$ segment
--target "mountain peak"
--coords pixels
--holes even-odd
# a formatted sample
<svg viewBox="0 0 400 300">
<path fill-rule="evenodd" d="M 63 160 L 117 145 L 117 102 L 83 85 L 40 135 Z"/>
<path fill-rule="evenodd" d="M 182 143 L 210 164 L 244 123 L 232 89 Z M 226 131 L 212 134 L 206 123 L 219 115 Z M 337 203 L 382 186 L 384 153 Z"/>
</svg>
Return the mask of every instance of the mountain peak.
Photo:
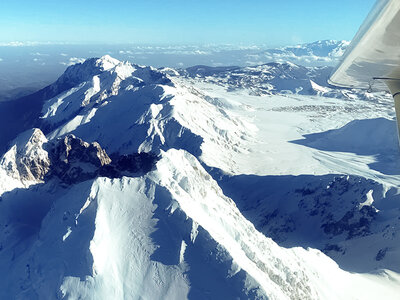
<svg viewBox="0 0 400 300">
<path fill-rule="evenodd" d="M 135 70 L 130 63 L 123 63 L 116 59 L 115 59 L 108 55 L 105 55 L 99 58 L 91 58 L 86 60 L 82 63 L 78 63 L 67 68 L 66 70 L 52 86 L 53 94 L 57 95 L 58 94 L 67 90 L 84 82 L 91 80 L 95 76 L 100 74 L 106 71 L 111 71 L 119 66 L 124 66 L 124 68 L 129 70 L 124 70 L 123 74 L 131 73 Z"/>
<path fill-rule="evenodd" d="M 114 68 L 122 62 L 114 58 L 107 54 L 97 59 L 96 58 L 96 63 L 95 65 L 104 71 Z M 83 63 L 85 63 L 90 60 L 88 60 Z"/>
</svg>

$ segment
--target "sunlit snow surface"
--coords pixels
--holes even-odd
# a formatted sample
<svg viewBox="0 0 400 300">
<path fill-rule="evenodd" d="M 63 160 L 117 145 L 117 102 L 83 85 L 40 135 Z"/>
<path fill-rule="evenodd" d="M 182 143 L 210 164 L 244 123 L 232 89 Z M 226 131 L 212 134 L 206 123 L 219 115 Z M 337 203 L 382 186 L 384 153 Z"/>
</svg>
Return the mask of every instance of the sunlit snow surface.
<svg viewBox="0 0 400 300">
<path fill-rule="evenodd" d="M 225 165 L 206 157 L 207 164 L 235 174 L 280 175 L 293 175 L 308 174 L 319 175 L 331 173 L 350 174 L 358 175 L 373 179 L 381 179 L 385 182 L 397 183 L 400 177 L 395 175 L 400 174 L 400 161 L 397 157 L 398 153 L 395 123 L 395 116 L 392 99 L 386 96 L 377 97 L 370 100 L 346 99 L 338 99 L 325 97 L 296 95 L 252 96 L 245 90 L 226 92 L 226 88 L 207 83 L 191 81 L 198 88 L 224 107 L 232 115 L 249 124 L 246 134 L 250 139 L 241 144 L 250 150 L 245 153 L 228 153 L 234 157 L 230 164 Z M 382 167 L 375 167 L 374 163 L 378 164 Z M 204 154 L 213 151 L 212 148 Z"/>
<path fill-rule="evenodd" d="M 153 172 L 137 177 L 99 178 L 61 188 L 56 180 L 23 185 L 6 174 L 11 157 L 18 157 L 16 149 L 12 147 L 0 164 L 1 177 L 0 228 L 1 299 L 271 299 L 379 299 L 396 299 L 400 288 L 399 233 L 400 198 L 398 194 L 400 166 L 392 101 L 385 93 L 372 94 L 363 100 L 346 97 L 340 99 L 287 93 L 280 95 L 252 96 L 247 89 L 232 90 L 216 77 L 213 81 L 173 76 L 168 79 L 154 69 L 121 63 L 106 56 L 79 75 L 85 80 L 44 103 L 42 119 L 49 140 L 71 133 L 89 142 L 97 141 L 110 153 L 156 152 L 161 156 Z M 324 250 L 333 260 L 319 250 Z"/>
</svg>

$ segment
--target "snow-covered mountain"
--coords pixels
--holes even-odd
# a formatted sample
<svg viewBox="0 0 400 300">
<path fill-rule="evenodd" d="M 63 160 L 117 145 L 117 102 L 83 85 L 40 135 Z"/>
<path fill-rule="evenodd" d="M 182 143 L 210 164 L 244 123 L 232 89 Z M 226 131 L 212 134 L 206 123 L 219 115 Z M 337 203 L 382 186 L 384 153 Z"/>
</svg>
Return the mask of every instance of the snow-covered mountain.
<svg viewBox="0 0 400 300">
<path fill-rule="evenodd" d="M 248 67 L 220 67 L 196 66 L 181 70 L 176 74 L 167 69 L 164 71 L 173 76 L 176 75 L 224 86 L 231 91 L 237 89 L 241 90 L 246 89 L 253 95 L 295 94 L 306 95 L 315 95 L 333 98 L 356 99 L 374 99 L 380 95 L 384 97 L 391 97 L 388 93 L 384 92 L 374 91 L 376 95 L 371 95 L 372 89 L 369 91 L 353 89 L 342 89 L 329 85 L 327 81 L 334 68 L 328 66 L 316 67 L 306 67 L 292 63 L 288 61 L 283 63 L 270 63 Z"/>
<path fill-rule="evenodd" d="M 338 58 L 342 56 L 350 43 L 349 41 L 325 40 L 321 40 L 315 42 L 293 46 L 287 46 L 282 48 L 282 52 L 292 53 L 296 56 L 301 57 L 310 56 L 330 58 Z"/>
<path fill-rule="evenodd" d="M 362 146 L 350 148 L 342 139 L 354 135 L 354 125 L 345 125 L 356 117 L 377 118 L 372 127 L 390 133 L 392 111 L 387 97 L 381 92 L 358 98 L 361 92 L 352 91 L 351 97 L 325 86 L 322 77 L 329 72 L 327 68 L 306 68 L 291 64 L 272 64 L 246 68 L 213 68 L 198 67 L 185 70 L 157 69 L 131 64 L 105 56 L 69 67 L 57 81 L 38 94 L 41 112 L 35 128 L 22 132 L 11 144 L 0 160 L 0 270 L 3 279 L 0 283 L 0 298 L 9 299 L 349 299 L 375 299 L 385 294 L 387 299 L 396 299 L 400 287 L 398 217 L 398 176 L 388 171 L 388 166 L 398 162 L 394 148 L 372 144 L 367 152 Z M 333 148 L 332 139 L 340 140 L 343 148 Z M 256 95 L 247 91 L 253 87 L 261 92 Z M 372 158 L 379 156 L 379 164 L 374 166 Z M 317 93 L 317 86 L 331 91 Z"/>
<path fill-rule="evenodd" d="M 294 63 L 305 65 L 312 65 L 316 66 L 321 65 L 334 65 L 344 53 L 350 43 L 349 41 L 325 40 L 322 40 L 314 42 L 296 45 L 297 46 L 287 46 L 279 48 L 265 50 L 263 54 L 266 58 L 270 58 L 272 61 L 281 62 L 290 61 Z"/>
</svg>

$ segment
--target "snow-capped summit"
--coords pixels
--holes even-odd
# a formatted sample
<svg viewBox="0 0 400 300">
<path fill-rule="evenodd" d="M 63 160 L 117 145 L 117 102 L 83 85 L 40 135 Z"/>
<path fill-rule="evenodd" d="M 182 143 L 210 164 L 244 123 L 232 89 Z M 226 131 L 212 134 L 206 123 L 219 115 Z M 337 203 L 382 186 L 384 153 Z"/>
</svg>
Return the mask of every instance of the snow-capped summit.
<svg viewBox="0 0 400 300">
<path fill-rule="evenodd" d="M 100 58 L 93 58 L 85 60 L 83 63 L 79 63 L 71 66 L 67 68 L 63 75 L 60 77 L 58 81 L 65 81 L 65 82 L 69 81 L 70 84 L 79 83 L 85 81 L 92 76 L 97 75 L 104 71 L 107 71 L 115 67 L 121 63 L 119 60 L 115 59 L 108 55 L 106 55 Z"/>
<path fill-rule="evenodd" d="M 230 114 L 224 109 L 224 103 L 217 105 L 205 95 L 192 88 L 187 88 L 173 81 L 169 75 L 150 67 L 134 66 L 128 63 L 119 63 L 114 67 L 103 71 L 86 79 L 60 94 L 44 102 L 41 120 L 41 127 L 50 139 L 61 137 L 67 134 L 72 133 L 88 142 L 99 142 L 111 154 L 116 152 L 124 154 L 129 154 L 133 152 L 150 152 L 159 153 L 161 149 L 165 151 L 171 148 L 182 148 L 196 155 L 200 155 L 205 148 L 212 149 L 217 149 L 216 145 L 224 145 L 228 148 L 232 148 L 236 152 L 247 152 L 243 141 L 251 138 L 254 128 Z M 206 151 L 203 155 L 210 165 L 224 167 L 229 172 L 233 171 L 230 157 L 217 150 L 212 152 Z M 86 69 L 84 63 L 76 66 L 76 70 Z M 124 69 L 125 75 L 131 74 L 126 77 L 120 75 Z M 93 60 L 88 60 L 89 66 Z"/>
<path fill-rule="evenodd" d="M 87 59 L 85 62 L 76 64 L 69 67 L 66 70 L 63 74 L 55 83 L 51 85 L 52 90 L 56 93 L 60 93 L 78 84 L 88 80 L 92 77 L 99 74 L 104 71 L 115 67 L 120 61 L 113 59 L 107 55 L 101 58 L 97 58 Z"/>
<path fill-rule="evenodd" d="M 99 105 L 106 104 L 108 98 L 115 96 L 125 91 L 136 90 L 146 85 L 154 85 L 160 83 L 169 84 L 170 82 L 164 75 L 149 67 L 143 67 L 135 66 L 127 62 L 121 62 L 108 56 L 97 59 L 88 59 L 84 63 L 75 65 L 68 68 L 62 76 L 51 86 L 55 89 L 63 90 L 63 92 L 45 102 L 42 111 L 42 118 L 49 131 L 53 125 L 64 121 L 71 117 L 76 117 L 83 108 L 92 111 L 92 115 Z"/>
<path fill-rule="evenodd" d="M 108 70 L 115 67 L 119 64 L 120 64 L 120 61 L 114 58 L 113 58 L 109 55 L 105 55 L 98 59 L 96 59 L 96 66 L 100 67 L 102 71 Z"/>
<path fill-rule="evenodd" d="M 122 62 L 107 55 L 100 58 L 94 58 L 88 59 L 82 63 L 75 64 L 67 68 L 65 72 L 61 75 L 55 83 L 49 86 L 50 91 L 46 91 L 48 95 L 57 95 L 79 85 L 88 81 L 95 80 L 98 76 L 103 75 L 103 80 L 109 81 L 110 88 L 114 90 L 117 89 L 120 82 L 128 78 L 132 77 L 140 81 L 154 81 L 162 79 L 152 74 L 155 70 L 154 68 L 135 65 L 128 62 Z M 103 74 L 109 74 L 106 76 Z"/>
</svg>

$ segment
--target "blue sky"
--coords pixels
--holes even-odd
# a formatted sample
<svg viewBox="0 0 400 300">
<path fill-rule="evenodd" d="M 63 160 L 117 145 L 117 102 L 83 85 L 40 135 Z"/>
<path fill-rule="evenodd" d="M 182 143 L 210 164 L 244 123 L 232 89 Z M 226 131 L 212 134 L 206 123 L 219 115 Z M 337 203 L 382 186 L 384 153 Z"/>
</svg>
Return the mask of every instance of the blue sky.
<svg viewBox="0 0 400 300">
<path fill-rule="evenodd" d="M 374 0 L 244 0 L 162 0 L 113 0 L 65 0 L 61 1 L 49 0 L 14 0 L 0 2 L 0 42 L 23 41 L 82 43 L 117 43 L 162 44 L 261 44 L 276 46 L 309 42 L 322 39 L 351 39 L 374 4 Z"/>
</svg>

